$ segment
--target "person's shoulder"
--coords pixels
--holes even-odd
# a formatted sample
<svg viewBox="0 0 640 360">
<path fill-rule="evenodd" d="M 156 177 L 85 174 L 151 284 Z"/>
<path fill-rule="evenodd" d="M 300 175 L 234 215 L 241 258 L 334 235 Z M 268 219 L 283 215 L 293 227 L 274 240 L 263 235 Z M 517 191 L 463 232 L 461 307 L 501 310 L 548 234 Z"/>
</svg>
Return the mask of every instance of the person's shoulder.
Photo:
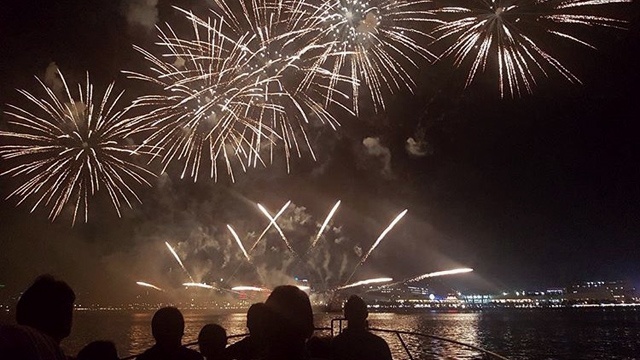
<svg viewBox="0 0 640 360">
<path fill-rule="evenodd" d="M 41 359 L 64 359 L 66 358 L 59 345 L 49 336 L 31 327 L 22 325 L 5 325 L 0 330 L 0 353 L 14 354 L 15 355 L 7 358 Z"/>
<path fill-rule="evenodd" d="M 343 332 L 339 334 L 332 338 L 329 345 L 332 350 L 332 352 L 340 352 L 347 348 L 349 348 L 353 340 L 352 336 L 351 336 L 345 331 L 343 331 Z"/>
<path fill-rule="evenodd" d="M 230 345 L 228 346 L 231 347 L 238 347 L 245 346 L 251 344 L 252 344 L 254 339 L 250 336 L 245 336 L 245 337 L 241 339 Z"/>
<path fill-rule="evenodd" d="M 388 347 L 388 345 L 386 341 L 380 336 L 370 332 L 367 332 L 367 337 L 371 339 L 372 342 L 374 342 L 379 345 L 383 345 L 386 347 Z"/>
<path fill-rule="evenodd" d="M 202 355 L 198 352 L 192 349 L 186 347 L 182 347 L 180 353 L 180 358 L 186 360 L 201 360 L 203 359 Z"/>
<path fill-rule="evenodd" d="M 389 346 L 387 342 L 381 337 L 375 334 L 369 333 L 371 335 L 370 339 L 371 339 L 372 346 L 375 347 L 376 351 L 381 358 L 382 359 L 391 359 L 391 354 Z"/>
<path fill-rule="evenodd" d="M 339 344 L 343 342 L 347 339 L 348 335 L 347 336 L 346 331 L 344 331 L 339 334 L 335 336 L 331 339 L 331 344 Z"/>
<path fill-rule="evenodd" d="M 246 350 L 251 346 L 253 342 L 250 336 L 248 336 L 226 347 L 226 352 L 231 355 L 232 354 L 236 356 L 237 356 L 237 354 Z"/>
<path fill-rule="evenodd" d="M 150 360 L 155 358 L 156 357 L 155 353 L 157 352 L 157 349 L 155 345 L 150 348 L 146 350 L 141 354 L 136 357 L 136 360 Z"/>
</svg>

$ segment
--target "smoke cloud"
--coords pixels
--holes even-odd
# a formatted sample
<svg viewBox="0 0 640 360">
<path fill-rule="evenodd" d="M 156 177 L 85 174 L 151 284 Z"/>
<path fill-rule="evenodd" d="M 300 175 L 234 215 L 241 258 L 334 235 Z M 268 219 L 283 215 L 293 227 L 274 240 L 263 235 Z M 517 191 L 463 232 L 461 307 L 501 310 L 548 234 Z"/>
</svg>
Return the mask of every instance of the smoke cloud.
<svg viewBox="0 0 640 360">
<path fill-rule="evenodd" d="M 386 176 L 392 176 L 391 165 L 391 153 L 389 149 L 381 144 L 379 137 L 366 137 L 362 142 L 368 155 L 379 158 L 382 163 L 381 173 Z"/>
<path fill-rule="evenodd" d="M 405 148 L 408 154 L 417 157 L 423 157 L 432 153 L 431 149 L 429 148 L 429 144 L 423 140 L 417 140 L 412 137 L 409 137 L 406 142 Z"/>
<path fill-rule="evenodd" d="M 56 95 L 61 95 L 64 85 L 59 73 L 59 68 L 55 62 L 51 62 L 48 66 L 45 71 L 44 82 L 47 86 L 53 90 Z"/>
<path fill-rule="evenodd" d="M 149 31 L 153 30 L 159 19 L 159 14 L 157 6 L 158 4 L 158 0 L 126 0 L 123 5 L 123 12 L 129 25 L 137 27 L 141 27 Z"/>
<path fill-rule="evenodd" d="M 406 141 L 405 145 L 405 149 L 409 155 L 416 157 L 422 157 L 433 154 L 433 150 L 430 144 L 426 139 L 426 131 L 423 127 L 418 127 L 413 137 L 409 137 Z"/>
</svg>

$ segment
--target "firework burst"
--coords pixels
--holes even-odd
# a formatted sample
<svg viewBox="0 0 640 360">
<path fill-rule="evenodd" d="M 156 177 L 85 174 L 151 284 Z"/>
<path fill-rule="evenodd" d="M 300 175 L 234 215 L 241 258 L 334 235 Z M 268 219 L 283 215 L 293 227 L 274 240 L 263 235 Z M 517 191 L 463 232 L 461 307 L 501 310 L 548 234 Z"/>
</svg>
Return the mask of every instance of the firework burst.
<svg viewBox="0 0 640 360">
<path fill-rule="evenodd" d="M 612 4 L 627 3 L 632 0 L 535 0 L 527 1 L 507 0 L 480 1 L 466 2 L 460 6 L 446 6 L 436 10 L 439 16 L 447 20 L 433 30 L 433 34 L 437 42 L 452 41 L 441 57 L 453 57 L 455 66 L 460 67 L 466 63 L 470 63 L 465 86 L 470 86 L 478 72 L 484 72 L 487 66 L 497 64 L 499 89 L 502 97 L 507 93 L 511 96 L 519 96 L 523 92 L 531 93 L 537 76 L 548 76 L 547 69 L 552 69 L 571 82 L 580 83 L 580 80 L 555 57 L 543 49 L 543 43 L 539 39 L 549 35 L 593 48 L 594 46 L 575 33 L 582 27 L 604 27 L 623 28 L 625 22 L 613 18 L 592 14 L 592 9 Z"/>
<path fill-rule="evenodd" d="M 248 50 L 247 37 L 233 40 L 222 33 L 222 21 L 199 18 L 188 12 L 187 17 L 193 27 L 193 35 L 188 39 L 180 38 L 172 28 L 160 32 L 160 44 L 168 51 L 161 58 L 139 47 L 135 47 L 151 65 L 152 75 L 130 72 L 126 72 L 130 77 L 148 82 L 160 90 L 158 94 L 141 96 L 133 105 L 145 113 L 138 118 L 145 123 L 150 134 L 145 143 L 152 145 L 155 153 L 162 159 L 163 171 L 174 161 L 182 163 L 181 177 L 190 177 L 197 181 L 202 165 L 208 165 L 210 178 L 218 179 L 218 164 L 222 163 L 230 177 L 234 180 L 232 161 L 236 158 L 244 171 L 249 165 L 264 164 L 259 154 L 261 143 L 273 141 L 280 136 L 268 126 L 252 116 L 253 112 L 281 110 L 266 102 L 263 87 L 271 79 L 257 79 L 245 70 L 254 55 Z"/>
<path fill-rule="evenodd" d="M 50 208 L 49 218 L 54 221 L 69 202 L 73 207 L 73 224 L 81 210 L 84 214 L 84 222 L 88 221 L 89 199 L 101 190 L 106 190 L 119 216 L 121 207 L 125 204 L 132 206 L 131 198 L 140 202 L 130 183 L 150 185 L 148 181 L 154 174 L 133 162 L 133 155 L 145 154 L 145 147 L 135 147 L 129 137 L 139 131 L 138 122 L 126 116 L 126 111 L 114 110 L 123 93 L 112 96 L 114 84 L 108 86 L 102 97 L 94 98 L 94 88 L 87 75 L 85 86 L 78 84 L 77 98 L 72 92 L 62 74 L 58 71 L 63 87 L 63 95 L 56 94 L 54 90 L 37 79 L 47 95 L 43 99 L 24 90 L 18 90 L 35 106 L 32 111 L 8 104 L 7 115 L 13 119 L 8 122 L 20 130 L 14 132 L 2 131 L 0 135 L 8 144 L 0 146 L 0 156 L 7 160 L 16 159 L 22 163 L 1 174 L 26 179 L 9 197 L 18 197 L 20 204 L 31 198 L 37 199 L 31 211 L 41 206 Z"/>
<path fill-rule="evenodd" d="M 427 22 L 437 22 L 431 11 L 427 9 L 428 0 L 330 0 L 319 5 L 305 4 L 308 13 L 306 27 L 320 29 L 315 41 L 326 44 L 326 50 L 322 57 L 322 65 L 330 75 L 326 87 L 329 92 L 328 97 L 335 96 L 334 91 L 339 88 L 339 79 L 346 74 L 350 80 L 353 111 L 358 112 L 361 86 L 366 86 L 376 111 L 385 108 L 384 95 L 402 89 L 413 89 L 415 84 L 405 67 L 409 66 L 418 67 L 417 59 L 433 60 L 437 57 L 422 44 L 430 37 L 421 27 Z"/>
<path fill-rule="evenodd" d="M 325 44 L 313 42 L 312 29 L 303 26 L 304 12 L 300 11 L 299 6 L 288 6 L 281 1 L 255 0 L 230 4 L 224 1 L 216 0 L 216 8 L 214 12 L 225 24 L 225 33 L 233 33 L 235 37 L 248 39 L 246 46 L 250 59 L 244 71 L 261 83 L 265 102 L 270 104 L 268 112 L 258 109 L 251 115 L 278 133 L 278 139 L 269 143 L 269 158 L 272 163 L 275 149 L 281 141 L 289 171 L 289 158 L 294 153 L 301 157 L 303 148 L 308 150 L 315 161 L 315 156 L 305 128 L 314 123 L 327 124 L 335 130 L 340 124 L 327 109 L 328 105 L 334 103 L 333 98 L 328 98 L 317 80 L 329 77 L 327 71 L 318 65 L 317 56 L 324 51 Z M 338 81 L 346 81 L 344 77 L 339 77 Z"/>
</svg>

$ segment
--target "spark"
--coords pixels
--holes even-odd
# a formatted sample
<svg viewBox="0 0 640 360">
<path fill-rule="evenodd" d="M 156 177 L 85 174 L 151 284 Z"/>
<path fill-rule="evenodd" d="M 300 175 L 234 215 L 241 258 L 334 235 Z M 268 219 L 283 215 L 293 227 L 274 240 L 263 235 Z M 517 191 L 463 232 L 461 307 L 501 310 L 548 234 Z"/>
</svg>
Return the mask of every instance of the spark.
<svg viewBox="0 0 640 360">
<path fill-rule="evenodd" d="M 250 249 L 249 252 L 253 250 L 268 231 L 275 223 L 276 220 L 281 216 L 291 203 L 290 199 L 278 212 L 273 218 L 273 221 L 270 221 L 266 228 L 263 231 L 258 238 L 254 243 Z"/>
<path fill-rule="evenodd" d="M 196 287 L 208 289 L 215 289 L 215 287 L 211 285 L 209 285 L 205 283 L 188 282 L 186 283 L 181 284 L 186 287 Z"/>
<path fill-rule="evenodd" d="M 136 282 L 136 284 L 141 286 L 152 288 L 159 291 L 164 291 L 164 290 L 152 284 L 140 281 Z"/>
<path fill-rule="evenodd" d="M 181 260 L 178 255 L 173 248 L 168 242 L 165 242 L 166 245 L 174 257 L 181 267 L 185 272 L 188 276 L 192 283 L 194 280 L 186 268 Z"/>
<path fill-rule="evenodd" d="M 329 213 L 321 227 L 318 233 L 311 246 L 311 248 L 315 247 L 323 232 L 325 228 L 337 210 L 341 202 L 342 201 L 338 200 Z"/>
<path fill-rule="evenodd" d="M 303 6 L 308 13 L 306 26 L 320 31 L 315 41 L 327 44 L 320 62 L 327 72 L 328 82 L 326 86 L 330 97 L 336 89 L 342 73 L 347 73 L 351 86 L 352 107 L 358 114 L 361 85 L 366 86 L 376 111 L 385 108 L 384 96 L 386 92 L 392 93 L 403 88 L 411 91 L 416 86 L 405 66 L 418 67 L 418 60 L 423 59 L 429 61 L 438 58 L 420 43 L 430 39 L 430 35 L 419 28 L 426 22 L 438 22 L 434 19 L 432 10 L 425 9 L 430 0 L 329 0 L 316 5 L 305 1 Z"/>
<path fill-rule="evenodd" d="M 260 292 L 269 291 L 269 289 L 262 288 L 258 287 L 250 286 L 235 286 L 237 287 L 232 287 L 231 290 L 236 291 L 253 291 Z"/>
<path fill-rule="evenodd" d="M 275 218 L 271 216 L 267 210 L 260 204 L 257 204 L 258 207 L 265 216 L 270 220 L 270 224 L 272 224 L 276 229 L 280 235 L 287 247 L 291 252 L 295 254 L 295 252 L 290 243 L 284 234 L 282 230 L 278 225 L 276 222 Z"/>
<path fill-rule="evenodd" d="M 360 281 L 350 284 L 339 287 L 334 290 L 341 290 L 349 288 L 356 287 L 364 285 L 375 284 L 393 281 L 393 278 L 384 277 L 382 278 L 376 278 L 365 280 Z"/>
<path fill-rule="evenodd" d="M 531 93 L 538 77 L 548 75 L 546 68 L 551 68 L 572 83 L 580 83 L 579 79 L 556 58 L 543 48 L 545 44 L 555 44 L 558 37 L 595 49 L 593 45 L 574 33 L 582 27 L 607 27 L 621 29 L 626 22 L 613 18 L 590 14 L 593 6 L 598 6 L 631 2 L 631 0 L 570 0 L 566 1 L 552 0 L 526 1 L 502 0 L 465 2 L 463 6 L 445 6 L 434 11 L 447 20 L 433 30 L 436 43 L 452 39 L 453 43 L 443 52 L 442 57 L 453 57 L 455 67 L 460 67 L 466 62 L 470 64 L 465 86 L 469 86 L 480 72 L 484 72 L 489 65 L 497 63 L 499 91 L 502 98 L 507 92 L 511 97 L 518 96 L 523 92 Z"/>
<path fill-rule="evenodd" d="M 239 237 L 233 228 L 228 224 L 227 223 L 227 227 L 236 241 L 238 245 L 243 253 L 247 260 L 247 261 L 251 262 L 251 257 L 250 259 L 249 255 L 245 249 Z"/>
<path fill-rule="evenodd" d="M 58 74 L 63 84 L 62 95 L 36 78 L 46 93 L 44 99 L 24 90 L 17 90 L 34 105 L 34 110 L 28 110 L 10 104 L 5 114 L 12 118 L 8 123 L 21 129 L 14 132 L 0 130 L 0 138 L 6 139 L 9 144 L 0 146 L 0 157 L 6 160 L 18 160 L 22 162 L 0 174 L 23 179 L 22 184 L 6 198 L 18 197 L 18 206 L 31 198 L 36 198 L 31 213 L 39 207 L 50 207 L 49 218 L 53 221 L 61 214 L 68 203 L 73 208 L 73 225 L 80 211 L 84 212 L 84 221 L 88 222 L 89 200 L 101 190 L 105 189 L 117 213 L 121 217 L 121 208 L 124 204 L 132 208 L 131 198 L 141 202 L 130 183 L 150 185 L 146 177 L 156 177 L 153 173 L 135 163 L 133 157 L 142 154 L 147 154 L 145 145 L 138 148 L 130 143 L 130 136 L 140 131 L 139 121 L 128 117 L 127 111 L 115 111 L 123 92 L 112 97 L 114 82 L 109 85 L 103 95 L 94 97 L 94 88 L 87 73 L 85 85 L 78 84 L 77 93 L 71 91 L 62 73 L 58 69 Z"/>
<path fill-rule="evenodd" d="M 361 266 L 368 258 L 371 254 L 384 238 L 391 229 L 405 216 L 409 209 L 406 209 L 399 214 L 398 214 L 392 222 L 388 226 L 379 236 L 367 253 L 363 257 L 359 263 L 356 266 L 351 274 L 347 280 L 347 282 L 352 278 L 359 266 Z"/>
</svg>

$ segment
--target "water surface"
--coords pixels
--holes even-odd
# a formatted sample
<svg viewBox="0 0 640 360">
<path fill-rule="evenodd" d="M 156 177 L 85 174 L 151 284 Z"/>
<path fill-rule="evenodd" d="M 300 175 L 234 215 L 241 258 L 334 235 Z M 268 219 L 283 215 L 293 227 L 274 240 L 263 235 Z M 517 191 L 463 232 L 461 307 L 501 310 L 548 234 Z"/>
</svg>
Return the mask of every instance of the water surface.
<svg viewBox="0 0 640 360">
<path fill-rule="evenodd" d="M 470 313 L 443 313 L 433 312 L 411 313 L 370 313 L 370 326 L 380 328 L 419 332 L 452 339 L 488 349 L 514 359 L 640 359 L 640 315 L 639 311 L 561 310 L 533 310 L 529 311 L 505 311 Z M 88 342 L 99 339 L 115 341 L 121 357 L 142 352 L 153 344 L 150 328 L 152 312 L 101 311 L 77 311 L 74 315 L 74 323 L 71 336 L 62 343 L 67 354 L 75 354 Z M 183 310 L 186 325 L 184 341 L 190 342 L 195 340 L 201 327 L 208 323 L 218 323 L 227 329 L 228 334 L 246 333 L 244 313 L 226 314 L 200 310 Z M 435 340 L 406 336 L 405 341 L 412 350 L 416 359 L 478 359 L 483 358 L 480 352 Z M 400 342 L 395 336 L 383 335 L 389 343 L 396 359 L 407 359 Z M 340 315 L 333 313 L 320 313 L 315 315 L 315 326 L 329 327 L 331 319 Z M 0 322 L 11 322 L 5 314 L 0 316 Z"/>
</svg>

